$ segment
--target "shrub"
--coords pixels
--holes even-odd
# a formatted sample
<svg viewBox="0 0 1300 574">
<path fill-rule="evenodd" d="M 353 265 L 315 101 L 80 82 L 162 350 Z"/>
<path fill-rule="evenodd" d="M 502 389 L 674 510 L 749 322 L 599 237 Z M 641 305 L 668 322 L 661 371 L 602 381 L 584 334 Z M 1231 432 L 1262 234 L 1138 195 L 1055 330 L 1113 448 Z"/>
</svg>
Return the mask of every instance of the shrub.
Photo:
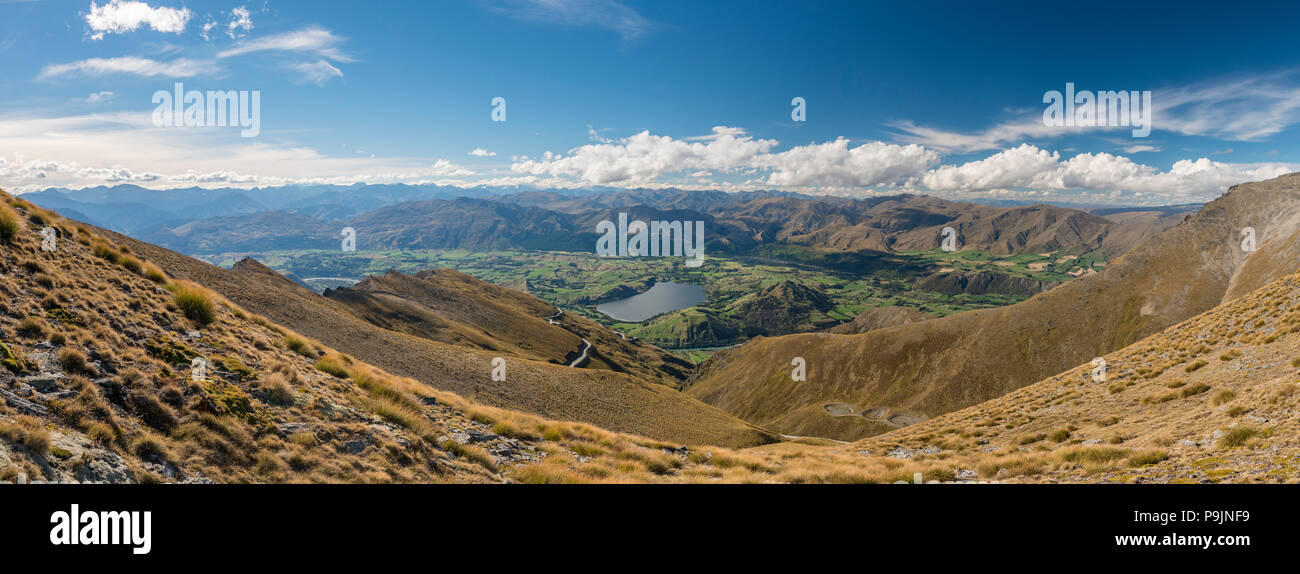
<svg viewBox="0 0 1300 574">
<path fill-rule="evenodd" d="M 142 274 L 151 281 L 158 284 L 164 284 L 167 282 L 167 278 L 164 272 L 154 264 L 146 262 L 142 267 Z"/>
<path fill-rule="evenodd" d="M 214 305 L 210 296 L 206 291 L 194 286 L 183 286 L 176 289 L 173 294 L 175 304 L 187 318 L 200 326 L 204 326 L 212 322 L 215 317 Z"/>
<path fill-rule="evenodd" d="M 349 378 L 349 373 L 334 357 L 326 357 L 319 360 L 315 365 L 318 370 L 339 378 L 344 379 Z"/>
<path fill-rule="evenodd" d="M 97 241 L 92 246 L 92 254 L 113 263 L 118 262 L 119 253 L 106 243 L 102 241 Z"/>
<path fill-rule="evenodd" d="M 175 459 L 162 440 L 156 436 L 151 434 L 144 434 L 132 443 L 131 450 L 137 457 L 144 458 L 152 455 L 174 464 Z"/>
<path fill-rule="evenodd" d="M 64 347 L 58 354 L 58 361 L 65 371 L 72 373 L 93 375 L 95 370 L 91 367 L 85 354 L 78 350 L 70 347 Z"/>
<path fill-rule="evenodd" d="M 135 274 L 140 274 L 142 270 L 142 264 L 140 260 L 130 255 L 122 255 L 118 260 L 118 264 L 129 271 Z"/>
<path fill-rule="evenodd" d="M 300 355 L 311 358 L 315 355 L 310 345 L 303 339 L 293 335 L 285 336 L 284 343 L 286 348 Z"/>
<path fill-rule="evenodd" d="M 1219 406 L 1228 403 L 1236 398 L 1236 393 L 1231 390 L 1225 389 L 1216 394 L 1211 401 L 1212 406 Z"/>
<path fill-rule="evenodd" d="M 49 431 L 45 428 L 40 420 L 31 416 L 23 415 L 15 418 L 13 423 L 0 421 L 0 436 L 5 438 L 10 442 L 22 445 L 32 452 L 43 455 L 50 449 L 50 438 Z"/>
<path fill-rule="evenodd" d="M 136 389 L 126 395 L 128 405 L 145 423 L 154 428 L 165 432 L 169 431 L 177 425 L 178 421 L 172 409 L 160 401 L 148 391 Z"/>
<path fill-rule="evenodd" d="M 1260 431 L 1253 427 L 1245 425 L 1239 425 L 1228 429 L 1218 441 L 1219 448 L 1229 448 L 1242 446 L 1251 439 L 1259 435 Z"/>
<path fill-rule="evenodd" d="M 1187 398 L 1204 392 L 1210 389 L 1210 385 L 1203 383 L 1197 383 L 1182 389 L 1182 397 Z"/>
<path fill-rule="evenodd" d="M 13 349 L 0 340 L 0 364 L 15 374 L 24 373 L 28 368 L 28 361 L 21 351 Z"/>
<path fill-rule="evenodd" d="M 1018 442 L 1021 445 L 1026 445 L 1041 441 L 1046 438 L 1046 434 L 1040 433 L 1039 434 L 1023 436 Z"/>
<path fill-rule="evenodd" d="M 260 386 L 265 393 L 267 402 L 279 406 L 289 406 L 295 403 L 295 394 L 293 389 L 282 374 L 275 372 L 267 376 Z"/>
<path fill-rule="evenodd" d="M 1120 448 L 1102 447 L 1078 447 L 1066 451 L 1061 454 L 1062 461 L 1085 464 L 1098 464 L 1110 462 L 1123 458 L 1127 455 L 1128 451 Z"/>
<path fill-rule="evenodd" d="M 15 211 L 7 205 L 0 205 L 0 243 L 7 244 L 11 244 L 16 237 L 21 233 L 23 226 L 21 219 Z"/>
<path fill-rule="evenodd" d="M 309 432 L 298 432 L 289 435 L 287 438 L 289 442 L 306 447 L 311 447 L 316 445 L 318 441 L 315 435 Z"/>
<path fill-rule="evenodd" d="M 86 431 L 86 436 L 96 442 L 106 445 L 112 442 L 115 438 L 115 433 L 112 427 L 105 423 L 99 422 L 95 422 L 90 424 Z"/>
<path fill-rule="evenodd" d="M 1126 462 L 1130 467 L 1140 467 L 1158 463 L 1168 458 L 1168 451 L 1157 449 L 1151 449 L 1138 452 L 1129 457 Z"/>
<path fill-rule="evenodd" d="M 28 316 L 19 321 L 14 327 L 15 331 L 21 336 L 29 338 L 44 338 L 49 332 L 49 326 L 43 319 L 33 316 Z"/>
</svg>

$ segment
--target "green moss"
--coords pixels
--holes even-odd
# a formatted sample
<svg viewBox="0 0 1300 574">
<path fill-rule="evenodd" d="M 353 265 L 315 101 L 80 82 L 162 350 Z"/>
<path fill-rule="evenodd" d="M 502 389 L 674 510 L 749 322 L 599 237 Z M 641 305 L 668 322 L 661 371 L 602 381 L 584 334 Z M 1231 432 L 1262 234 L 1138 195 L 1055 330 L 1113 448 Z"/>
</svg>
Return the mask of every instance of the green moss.
<svg viewBox="0 0 1300 574">
<path fill-rule="evenodd" d="M 159 334 L 146 341 L 144 346 L 151 355 L 171 365 L 188 365 L 192 359 L 200 356 L 198 352 L 183 343 L 176 341 L 165 335 Z"/>
<path fill-rule="evenodd" d="M 270 426 L 272 423 L 269 415 L 264 408 L 258 406 L 246 392 L 227 382 L 218 380 L 203 382 L 202 387 L 206 404 L 217 415 L 230 415 L 247 423 L 262 426 Z"/>
<path fill-rule="evenodd" d="M 0 342 L 0 365 L 2 365 L 7 369 L 16 374 L 20 374 L 26 372 L 29 366 L 26 357 L 19 351 L 12 350 L 5 342 Z"/>
<path fill-rule="evenodd" d="M 249 367 L 237 358 L 231 358 L 219 357 L 217 359 L 226 370 L 239 375 L 242 380 L 250 380 L 255 379 L 259 376 L 258 372 Z"/>
<path fill-rule="evenodd" d="M 56 307 L 51 309 L 46 310 L 46 315 L 50 318 L 57 321 L 62 324 L 82 325 L 81 319 L 71 312 L 65 309 Z"/>
<path fill-rule="evenodd" d="M 66 460 L 72 458 L 72 453 L 67 450 L 57 446 L 51 446 L 49 451 L 51 455 L 62 460 Z"/>
</svg>

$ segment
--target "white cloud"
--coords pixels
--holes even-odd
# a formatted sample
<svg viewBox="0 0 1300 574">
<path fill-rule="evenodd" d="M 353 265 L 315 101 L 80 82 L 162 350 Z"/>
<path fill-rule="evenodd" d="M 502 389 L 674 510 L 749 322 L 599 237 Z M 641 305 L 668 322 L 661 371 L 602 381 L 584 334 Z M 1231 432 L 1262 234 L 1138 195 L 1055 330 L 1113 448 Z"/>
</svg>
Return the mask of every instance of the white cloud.
<svg viewBox="0 0 1300 574">
<path fill-rule="evenodd" d="M 481 148 L 476 148 L 468 153 L 471 155 L 478 157 L 492 157 L 497 155 L 496 152 L 492 152 Z"/>
<path fill-rule="evenodd" d="M 227 27 L 227 34 L 230 38 L 234 39 L 242 37 L 252 30 L 253 25 L 249 11 L 246 6 L 242 6 L 231 10 L 231 20 Z"/>
<path fill-rule="evenodd" d="M 1104 153 L 1080 153 L 1062 162 L 1058 152 L 1048 152 L 1027 143 L 984 159 L 957 165 L 946 165 L 926 173 L 922 180 L 924 187 L 935 191 L 971 193 L 1010 188 L 1021 188 L 1058 191 L 1079 190 L 1152 194 L 1184 200 L 1211 199 L 1237 183 L 1269 179 L 1299 169 L 1296 165 L 1280 163 L 1256 164 L 1226 164 L 1205 158 L 1178 161 L 1167 171 L 1162 172 L 1156 167 L 1140 164 L 1127 157 Z"/>
<path fill-rule="evenodd" d="M 287 51 L 313 54 L 336 62 L 350 62 L 354 60 L 337 49 L 343 39 L 326 29 L 318 27 L 309 27 L 304 29 L 265 36 L 243 42 L 219 53 L 218 57 L 223 58 L 265 51 Z"/>
<path fill-rule="evenodd" d="M 766 180 L 770 185 L 782 187 L 823 186 L 853 186 L 868 187 L 880 185 L 908 185 L 925 170 L 939 161 L 938 153 L 918 145 L 898 145 L 879 142 L 869 142 L 850 149 L 848 139 L 840 138 L 830 142 L 797 147 L 781 153 L 763 155 L 755 158 L 752 165 L 773 170 Z"/>
<path fill-rule="evenodd" d="M 116 97 L 115 93 L 110 91 L 100 91 L 89 95 L 84 101 L 91 104 L 96 104 L 108 102 Z"/>
<path fill-rule="evenodd" d="M 1028 186 L 1039 174 L 1058 168 L 1060 156 L 1057 152 L 1047 152 L 1027 143 L 1018 147 L 994 154 L 987 158 L 958 165 L 945 165 L 930 171 L 923 176 L 922 182 L 927 188 L 949 191 L 972 191 L 999 188 Z"/>
<path fill-rule="evenodd" d="M 1268 74 L 1215 80 L 1184 86 L 1152 89 L 1151 129 L 1188 135 L 1212 137 L 1234 141 L 1258 141 L 1277 134 L 1300 122 L 1300 69 Z M 1048 140 L 1075 134 L 1115 130 L 1130 131 L 1131 127 L 1123 126 L 1087 128 L 1047 126 L 1042 123 L 1042 107 L 1018 111 L 1015 118 L 972 132 L 949 131 L 908 121 L 893 122 L 888 125 L 897 131 L 895 139 L 946 151 L 967 152 L 1001 149 L 1026 140 Z M 1117 144 L 1129 154 L 1153 149 L 1139 139 L 1132 139 L 1130 144 Z"/>
<path fill-rule="evenodd" d="M 297 72 L 302 80 L 322 85 L 334 78 L 343 77 L 343 72 L 332 62 L 351 62 L 355 60 L 339 50 L 338 45 L 344 40 L 327 29 L 317 27 L 310 27 L 299 30 L 276 34 L 245 41 L 218 53 L 218 58 L 226 58 L 263 52 L 289 52 L 308 55 L 313 59 L 288 64 L 289 68 Z"/>
<path fill-rule="evenodd" d="M 117 58 L 92 58 L 71 63 L 47 65 L 38 76 L 37 80 L 48 80 L 70 75 L 91 76 L 100 76 L 114 74 L 127 74 L 148 77 L 157 77 L 184 78 L 218 71 L 216 64 L 210 61 L 200 61 L 183 58 L 169 61 L 161 61 L 137 57 L 119 57 Z"/>
<path fill-rule="evenodd" d="M 201 38 L 206 41 L 210 40 L 210 34 L 211 30 L 215 29 L 219 24 L 215 21 L 209 21 L 204 23 L 201 30 L 200 35 Z"/>
<path fill-rule="evenodd" d="M 1155 114 L 1154 127 L 1189 135 L 1211 136 L 1234 141 L 1260 141 L 1300 122 L 1300 71 L 1289 70 L 1283 72 L 1202 82 L 1197 84 L 1155 91 L 1153 95 Z"/>
<path fill-rule="evenodd" d="M 23 192 L 52 187 L 81 187 L 111 182 L 128 182 L 159 188 L 187 185 L 248 187 L 302 183 L 385 183 L 477 177 L 475 171 L 445 159 L 386 157 L 326 156 L 311 148 L 264 138 L 253 141 L 239 137 L 239 129 L 154 127 L 148 112 L 119 112 L 60 117 L 0 117 L 0 187 L 12 192 Z"/>
<path fill-rule="evenodd" d="M 318 85 L 322 85 L 332 78 L 343 77 L 342 71 L 323 59 L 315 62 L 304 62 L 292 65 L 294 69 L 300 73 L 302 79 L 314 83 Z"/>
<path fill-rule="evenodd" d="M 132 32 L 145 25 L 159 32 L 180 34 L 184 29 L 191 16 L 190 11 L 186 8 L 177 9 L 168 7 L 152 7 L 144 2 L 132 0 L 112 0 L 101 6 L 92 1 L 89 13 L 85 15 L 85 20 L 94 33 L 90 37 L 95 40 L 103 39 L 104 34 Z"/>
<path fill-rule="evenodd" d="M 567 155 L 558 155 L 548 152 L 539 160 L 524 159 L 511 165 L 513 171 L 527 174 L 575 177 L 590 184 L 635 184 L 649 182 L 666 173 L 702 169 L 728 171 L 749 166 L 756 155 L 766 152 L 777 144 L 776 140 L 756 139 L 730 128 L 720 126 L 713 128 L 713 134 L 694 141 L 675 140 L 667 136 L 657 136 L 645 131 L 613 143 L 601 143 L 585 145 L 574 149 Z"/>
</svg>

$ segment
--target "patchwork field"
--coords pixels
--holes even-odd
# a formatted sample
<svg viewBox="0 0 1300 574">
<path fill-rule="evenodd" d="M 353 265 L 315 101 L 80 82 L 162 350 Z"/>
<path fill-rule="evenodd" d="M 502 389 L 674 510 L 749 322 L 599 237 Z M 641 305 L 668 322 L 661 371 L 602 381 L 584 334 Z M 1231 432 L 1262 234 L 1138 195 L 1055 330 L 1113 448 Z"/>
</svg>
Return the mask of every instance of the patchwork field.
<svg viewBox="0 0 1300 574">
<path fill-rule="evenodd" d="M 731 346 L 754 337 L 817 331 L 851 321 L 862 312 L 876 307 L 903 307 L 936 317 L 1016 303 L 1044 289 L 1105 267 L 1105 260 L 1095 254 L 1076 256 L 1050 253 L 997 256 L 975 250 L 951 252 L 936 250 L 912 251 L 896 255 L 823 254 L 800 248 L 769 249 L 762 257 L 709 256 L 701 268 L 687 268 L 679 260 L 664 258 L 600 258 L 593 254 L 550 251 L 487 251 L 451 250 L 342 252 L 318 250 L 301 250 L 218 254 L 202 258 L 225 268 L 249 255 L 317 290 L 347 285 L 366 276 L 393 270 L 408 273 L 437 268 L 455 269 L 486 281 L 524 291 L 565 310 L 576 312 L 620 332 L 666 348 L 687 351 L 679 355 L 700 361 L 711 353 L 707 349 Z M 619 322 L 599 312 L 596 305 L 645 292 L 656 280 L 702 285 L 709 300 L 704 303 L 637 323 Z M 796 289 L 772 289 L 785 281 L 795 284 Z"/>
</svg>

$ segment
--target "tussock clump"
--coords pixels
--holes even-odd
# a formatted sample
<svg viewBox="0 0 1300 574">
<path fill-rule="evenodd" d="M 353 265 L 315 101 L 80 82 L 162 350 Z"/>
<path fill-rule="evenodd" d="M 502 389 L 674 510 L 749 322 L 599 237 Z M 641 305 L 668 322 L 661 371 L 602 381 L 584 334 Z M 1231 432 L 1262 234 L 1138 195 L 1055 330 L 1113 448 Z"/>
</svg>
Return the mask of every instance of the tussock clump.
<svg viewBox="0 0 1300 574">
<path fill-rule="evenodd" d="M 162 270 L 152 263 L 146 262 L 142 266 L 141 274 L 146 278 L 155 283 L 160 284 L 167 284 L 167 276 Z"/>
<path fill-rule="evenodd" d="M 1255 438 L 1261 434 L 1260 430 L 1254 427 L 1247 425 L 1239 425 L 1228 429 L 1218 441 L 1219 448 L 1231 448 L 1245 446 L 1250 440 Z"/>
<path fill-rule="evenodd" d="M 4 204 L 0 204 L 0 243 L 6 244 L 12 244 L 24 228 L 21 218 L 18 215 L 12 208 Z"/>
<path fill-rule="evenodd" d="M 82 352 L 76 349 L 66 347 L 59 351 L 58 358 L 59 362 L 63 369 L 69 373 L 93 375 L 96 374 L 95 369 L 90 365 L 86 355 Z"/>
<path fill-rule="evenodd" d="M 191 285 L 182 285 L 176 287 L 173 291 L 174 305 L 189 319 L 200 326 L 205 326 L 211 323 L 215 318 L 215 308 L 212 296 L 204 289 Z"/>
<path fill-rule="evenodd" d="M 15 418 L 13 422 L 0 421 L 0 437 L 13 443 L 18 444 L 37 454 L 42 455 L 48 452 L 50 447 L 50 434 L 39 419 L 31 416 L 22 415 Z"/>
<path fill-rule="evenodd" d="M 265 394 L 267 402 L 279 406 L 288 406 L 294 404 L 295 400 L 295 392 L 284 375 L 279 372 L 273 372 L 267 375 L 261 384 L 261 389 Z"/>
<path fill-rule="evenodd" d="M 305 357 L 314 358 L 316 354 L 309 343 L 303 338 L 293 335 L 289 335 L 284 338 L 284 344 L 286 348 L 296 353 Z"/>
<path fill-rule="evenodd" d="M 315 364 L 315 368 L 323 372 L 342 379 L 349 379 L 349 373 L 336 357 L 326 357 L 321 359 Z"/>
</svg>

